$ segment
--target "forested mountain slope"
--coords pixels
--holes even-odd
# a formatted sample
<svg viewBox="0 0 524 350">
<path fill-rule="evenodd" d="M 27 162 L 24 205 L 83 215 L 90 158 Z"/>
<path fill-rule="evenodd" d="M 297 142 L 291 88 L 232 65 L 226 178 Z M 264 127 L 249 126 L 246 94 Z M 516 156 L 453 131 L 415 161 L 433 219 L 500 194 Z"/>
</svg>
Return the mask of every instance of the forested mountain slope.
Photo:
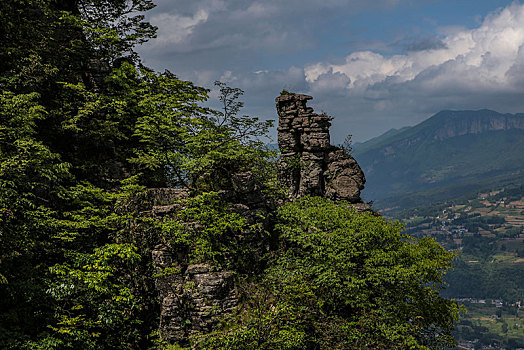
<svg viewBox="0 0 524 350">
<path fill-rule="evenodd" d="M 363 196 L 368 200 L 375 200 L 380 207 L 390 206 L 394 204 L 389 200 L 433 189 L 438 192 L 438 188 L 445 186 L 468 187 L 479 189 L 478 184 L 502 178 L 510 181 L 515 177 L 521 177 L 524 166 L 524 114 L 501 114 L 487 109 L 477 111 L 442 111 L 416 126 L 389 132 L 379 137 L 354 146 L 354 156 L 363 168 L 367 181 Z"/>
</svg>

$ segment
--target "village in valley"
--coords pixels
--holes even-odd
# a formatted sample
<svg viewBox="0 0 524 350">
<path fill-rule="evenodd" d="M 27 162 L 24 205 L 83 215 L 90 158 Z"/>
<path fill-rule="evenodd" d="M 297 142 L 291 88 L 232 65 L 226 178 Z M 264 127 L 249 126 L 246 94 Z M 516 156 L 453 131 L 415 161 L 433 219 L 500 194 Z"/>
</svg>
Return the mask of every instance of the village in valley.
<svg viewBox="0 0 524 350">
<path fill-rule="evenodd" d="M 500 249 L 506 252 L 503 257 L 496 258 L 517 263 L 524 263 L 524 249 L 522 245 L 524 229 L 524 203 L 523 188 L 519 187 L 479 193 L 476 198 L 468 199 L 454 203 L 441 204 L 405 212 L 398 217 L 405 226 L 405 232 L 415 236 L 421 236 L 432 237 L 444 244 L 449 249 L 463 250 L 464 240 L 468 237 L 496 238 Z"/>
<path fill-rule="evenodd" d="M 457 326 L 456 336 L 461 349 L 521 349 L 524 336 L 524 297 L 522 293 L 522 282 L 524 278 L 524 194 L 523 186 L 513 186 L 478 193 L 474 196 L 455 201 L 406 211 L 396 216 L 405 226 L 405 232 L 417 237 L 433 237 L 448 250 L 457 253 L 454 270 L 450 272 L 447 280 L 449 286 L 445 293 L 468 309 Z"/>
</svg>

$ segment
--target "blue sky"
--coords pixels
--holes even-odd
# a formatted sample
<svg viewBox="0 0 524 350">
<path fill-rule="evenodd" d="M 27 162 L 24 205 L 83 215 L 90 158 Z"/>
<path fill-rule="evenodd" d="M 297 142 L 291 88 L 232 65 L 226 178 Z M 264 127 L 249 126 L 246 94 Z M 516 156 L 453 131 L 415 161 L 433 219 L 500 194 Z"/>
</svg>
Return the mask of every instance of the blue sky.
<svg viewBox="0 0 524 350">
<path fill-rule="evenodd" d="M 245 113 L 267 119 L 276 119 L 274 99 L 282 89 L 312 95 L 315 99 L 309 103 L 318 112 L 324 112 L 335 117 L 332 138 L 334 143 L 342 142 L 347 134 L 352 134 L 355 141 L 363 141 L 391 129 L 415 124 L 444 109 L 475 109 L 488 108 L 503 112 L 524 112 L 524 5 L 522 1 L 488 0 L 321 0 L 157 0 L 157 7 L 148 14 L 148 20 L 159 28 L 158 37 L 139 49 L 145 64 L 159 71 L 169 69 L 182 79 L 191 80 L 199 85 L 211 88 L 217 79 L 244 90 Z"/>
</svg>

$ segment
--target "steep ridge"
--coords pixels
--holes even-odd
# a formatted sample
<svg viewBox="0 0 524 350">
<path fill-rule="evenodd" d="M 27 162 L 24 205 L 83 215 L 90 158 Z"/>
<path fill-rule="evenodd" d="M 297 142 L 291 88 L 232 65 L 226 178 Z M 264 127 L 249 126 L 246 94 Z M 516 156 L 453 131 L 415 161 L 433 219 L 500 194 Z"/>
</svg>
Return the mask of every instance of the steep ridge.
<svg viewBox="0 0 524 350">
<path fill-rule="evenodd" d="M 485 109 L 477 111 L 441 111 L 418 125 L 398 130 L 391 130 L 385 134 L 361 144 L 355 145 L 353 154 L 361 166 L 368 181 L 363 196 L 365 200 L 376 200 L 379 209 L 386 200 L 426 190 L 434 190 L 441 186 L 468 185 L 502 176 L 506 179 L 514 175 L 520 178 L 524 168 L 524 114 L 503 114 Z"/>
</svg>

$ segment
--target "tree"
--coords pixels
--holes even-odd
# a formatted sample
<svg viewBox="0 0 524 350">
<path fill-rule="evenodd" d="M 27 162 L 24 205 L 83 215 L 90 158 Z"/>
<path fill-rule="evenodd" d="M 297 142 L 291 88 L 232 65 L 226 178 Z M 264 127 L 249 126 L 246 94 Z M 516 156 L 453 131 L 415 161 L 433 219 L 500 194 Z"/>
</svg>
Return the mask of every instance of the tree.
<svg viewBox="0 0 524 350">
<path fill-rule="evenodd" d="M 136 115 L 119 105 L 105 81 L 122 56 L 131 56 L 132 62 L 138 63 L 132 51 L 134 45 L 154 35 L 154 28 L 142 21 L 143 16 L 132 16 L 132 11 L 143 11 L 152 6 L 148 0 L 125 1 L 121 0 L 97 1 L 16 0 L 1 2 L 0 9 L 0 214 L 0 347 L 8 349 L 61 347 L 60 339 L 51 336 L 51 327 L 57 328 L 56 316 L 65 310 L 62 300 L 50 292 L 58 278 L 49 268 L 56 266 L 55 271 L 63 270 L 68 263 L 91 259 L 108 244 L 115 244 L 109 234 L 117 230 L 109 219 L 114 211 L 121 180 L 132 175 L 128 160 Z"/>
<path fill-rule="evenodd" d="M 356 213 L 348 203 L 336 203 L 317 197 L 310 197 L 287 204 L 280 208 L 278 226 L 280 249 L 273 253 L 269 268 L 261 279 L 254 282 L 256 287 L 246 288 L 244 308 L 224 328 L 203 342 L 203 348 L 282 349 L 377 349 L 434 348 L 453 344 L 451 333 L 459 310 L 456 303 L 439 296 L 438 291 L 444 286 L 443 275 L 450 266 L 453 254 L 446 251 L 432 239 L 424 238 L 417 240 L 400 233 L 400 225 L 368 213 Z"/>
<path fill-rule="evenodd" d="M 154 36 L 154 27 L 143 21 L 142 12 L 154 6 L 149 0 L 65 1 L 46 0 L 24 1 L 14 0 L 0 4 L 1 47 L 0 78 L 1 87 L 0 114 L 0 280 L 0 348 L 72 347 L 87 346 L 94 348 L 145 348 L 153 343 L 150 334 L 157 325 L 150 252 L 165 230 L 138 215 L 149 201 L 137 205 L 134 201 L 144 197 L 145 187 L 186 187 L 195 195 L 231 187 L 231 173 L 250 170 L 261 180 L 270 172 L 269 152 L 253 139 L 267 130 L 269 123 L 236 115 L 242 105 L 237 100 L 243 91 L 221 85 L 223 93 L 229 93 L 227 109 L 219 113 L 200 106 L 207 98 L 208 90 L 180 80 L 171 72 L 155 73 L 141 65 L 133 47 Z M 127 312 L 109 314 L 107 310 L 123 310 L 129 305 Z M 63 286 L 72 286 L 73 290 L 64 290 Z"/>
<path fill-rule="evenodd" d="M 259 177 L 267 175 L 267 161 L 274 153 L 257 140 L 258 136 L 266 134 L 272 121 L 260 121 L 256 118 L 236 115 L 242 106 L 237 100 L 243 92 L 239 89 L 232 89 L 219 82 L 221 90 L 220 99 L 225 102 L 223 111 L 215 111 L 201 107 L 197 104 L 207 99 L 207 90 L 179 80 L 171 73 L 158 74 L 144 72 L 144 79 L 138 90 L 141 97 L 139 108 L 143 111 L 141 117 L 137 119 L 135 135 L 140 144 L 131 160 L 155 186 L 160 184 L 176 187 L 184 187 L 195 193 L 231 188 L 231 178 L 233 174 L 248 170 L 253 171 Z"/>
</svg>

